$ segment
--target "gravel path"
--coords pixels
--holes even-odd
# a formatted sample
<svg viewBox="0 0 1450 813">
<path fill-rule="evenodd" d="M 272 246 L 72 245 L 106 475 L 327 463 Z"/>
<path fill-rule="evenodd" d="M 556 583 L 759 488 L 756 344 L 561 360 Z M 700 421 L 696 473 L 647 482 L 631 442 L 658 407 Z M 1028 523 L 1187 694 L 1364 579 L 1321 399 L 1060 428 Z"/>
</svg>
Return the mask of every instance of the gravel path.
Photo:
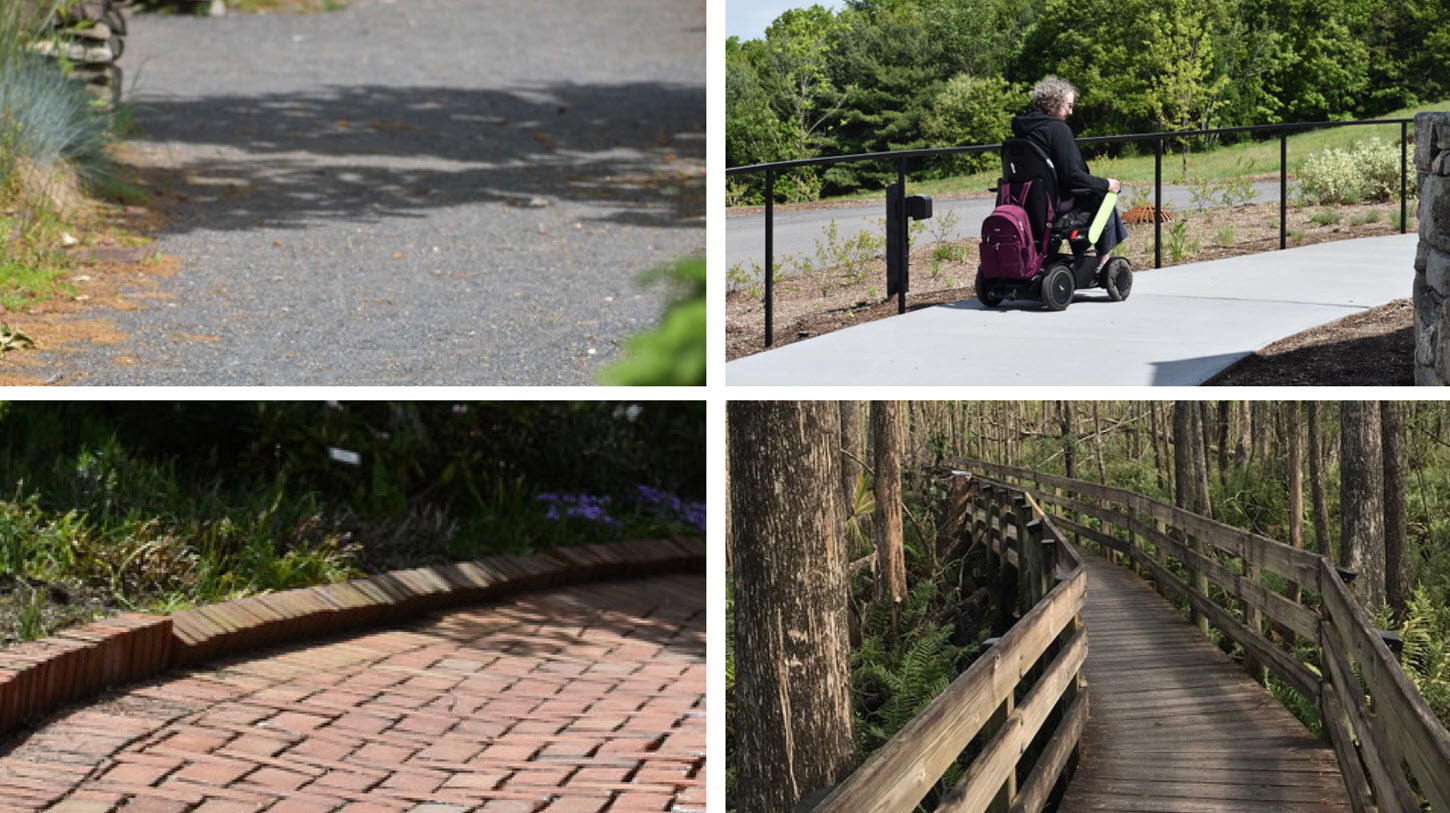
<svg viewBox="0 0 1450 813">
<path fill-rule="evenodd" d="M 137 310 L 114 315 L 127 341 L 60 359 L 64 383 L 166 385 L 573 385 L 591 384 L 625 337 L 658 322 L 664 291 L 639 284 L 642 270 L 704 249 L 704 2 L 693 0 L 355 0 L 345 11 L 307 15 L 236 15 L 219 19 L 137 14 L 122 64 L 140 132 L 130 151 L 151 179 L 170 186 L 175 212 L 159 241 L 161 253 L 179 258 L 182 268 Z"/>
</svg>

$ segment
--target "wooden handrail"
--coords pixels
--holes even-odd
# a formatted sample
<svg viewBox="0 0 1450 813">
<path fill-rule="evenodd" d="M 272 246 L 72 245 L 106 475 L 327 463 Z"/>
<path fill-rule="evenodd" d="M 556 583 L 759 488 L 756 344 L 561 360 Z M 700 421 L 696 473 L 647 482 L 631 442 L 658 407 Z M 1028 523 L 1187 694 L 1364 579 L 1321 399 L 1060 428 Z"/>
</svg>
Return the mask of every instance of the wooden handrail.
<svg viewBox="0 0 1450 813">
<path fill-rule="evenodd" d="M 983 745 L 956 785 L 944 796 L 937 810 L 970 813 L 992 810 L 1033 813 L 1041 810 L 1079 741 L 1088 712 L 1082 667 L 1088 643 L 1080 618 L 1086 590 L 1086 570 L 1080 555 L 1019 488 L 967 488 L 961 521 L 979 535 L 1002 562 L 1014 561 L 1025 589 L 1044 588 L 1020 620 L 912 720 L 813 808 L 813 813 L 842 813 L 868 810 L 877 813 L 907 813 L 915 808 L 973 740 L 982 737 Z M 1055 726 L 1040 754 L 1023 754 L 1051 720 Z M 1019 706 L 1013 700 L 1024 683 L 1031 684 Z M 1015 782 L 1020 766 L 1027 775 L 1020 789 Z M 1056 554 L 1045 554 L 1044 540 Z"/>
<path fill-rule="evenodd" d="M 958 460 L 956 466 L 1004 479 L 998 484 L 979 476 L 983 486 L 1006 486 L 1009 479 L 1042 503 L 1096 519 L 1126 533 L 1126 540 L 1060 516 L 1060 526 L 1128 557 L 1132 564 L 1150 574 L 1161 590 L 1174 593 L 1245 649 L 1246 659 L 1265 666 L 1320 707 L 1325 732 L 1333 746 L 1356 811 L 1419 813 L 1416 787 L 1436 813 L 1450 813 L 1450 735 L 1415 688 L 1328 558 L 1232 527 L 1127 490 L 982 461 Z M 1249 611 L 1255 609 L 1287 630 L 1320 646 L 1322 663 L 1312 669 L 1266 636 Z M 1192 573 L 1205 575 L 1246 608 L 1243 621 L 1167 567 L 1170 556 Z M 1319 607 L 1305 606 L 1261 583 L 1256 568 L 1267 569 L 1322 596 Z M 1243 572 L 1185 542 L 1191 538 L 1242 561 Z"/>
</svg>

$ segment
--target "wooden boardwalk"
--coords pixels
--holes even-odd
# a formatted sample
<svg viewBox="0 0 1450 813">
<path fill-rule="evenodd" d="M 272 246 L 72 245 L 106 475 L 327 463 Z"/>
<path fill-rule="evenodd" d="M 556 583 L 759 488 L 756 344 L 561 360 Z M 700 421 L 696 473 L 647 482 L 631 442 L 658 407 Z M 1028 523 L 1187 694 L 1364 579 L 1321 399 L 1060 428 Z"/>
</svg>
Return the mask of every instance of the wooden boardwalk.
<svg viewBox="0 0 1450 813">
<path fill-rule="evenodd" d="M 1121 811 L 1128 813 L 1294 813 L 1351 811 L 1347 793 L 1332 747 L 1316 737 L 1142 580 L 1097 556 L 1085 555 L 1089 581 L 1083 615 L 1091 642 L 1085 668 L 1089 686 L 1090 714 L 1081 747 L 1081 761 L 1059 813 Z"/>
</svg>

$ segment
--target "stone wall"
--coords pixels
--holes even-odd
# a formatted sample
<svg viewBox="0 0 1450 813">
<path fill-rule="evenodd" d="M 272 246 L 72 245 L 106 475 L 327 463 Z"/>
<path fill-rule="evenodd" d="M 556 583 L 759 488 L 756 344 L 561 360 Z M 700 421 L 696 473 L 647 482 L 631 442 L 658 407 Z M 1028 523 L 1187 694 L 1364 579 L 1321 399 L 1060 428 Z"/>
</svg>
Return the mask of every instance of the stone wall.
<svg viewBox="0 0 1450 813">
<path fill-rule="evenodd" d="M 1419 209 L 1419 241 L 1415 263 L 1414 300 L 1416 345 L 1415 360 L 1415 384 L 1420 385 L 1444 385 L 1450 382 L 1450 309 L 1446 306 L 1450 295 L 1450 112 L 1420 113 L 1415 118 L 1415 161 L 1420 198 Z"/>
</svg>

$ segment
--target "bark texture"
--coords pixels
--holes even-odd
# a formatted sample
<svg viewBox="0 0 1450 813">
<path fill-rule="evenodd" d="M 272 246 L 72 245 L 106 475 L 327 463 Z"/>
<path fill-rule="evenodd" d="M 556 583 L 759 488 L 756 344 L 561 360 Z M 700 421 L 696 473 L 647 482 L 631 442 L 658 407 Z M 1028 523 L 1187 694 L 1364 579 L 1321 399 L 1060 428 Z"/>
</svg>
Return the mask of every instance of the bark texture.
<svg viewBox="0 0 1450 813">
<path fill-rule="evenodd" d="M 1347 401 L 1341 403 L 1341 565 L 1357 573 L 1348 586 L 1367 609 L 1379 608 L 1385 602 L 1385 514 L 1383 454 L 1379 405 L 1375 402 Z"/>
<path fill-rule="evenodd" d="M 791 810 L 803 795 L 840 781 L 850 769 L 853 753 L 847 609 L 846 561 L 836 538 L 838 523 L 840 412 L 835 402 L 738 401 L 728 405 L 734 559 L 733 587 L 735 627 L 737 726 L 737 752 L 729 756 L 737 771 L 736 793 L 730 804 L 741 813 L 774 813 Z"/>
<path fill-rule="evenodd" d="M 875 507 L 875 537 L 882 594 L 897 602 L 903 601 L 906 593 L 906 578 L 904 558 L 904 537 L 902 507 L 902 461 L 905 441 L 900 401 L 872 401 L 871 406 L 871 424 L 875 447 L 875 472 L 874 485 Z"/>
</svg>

